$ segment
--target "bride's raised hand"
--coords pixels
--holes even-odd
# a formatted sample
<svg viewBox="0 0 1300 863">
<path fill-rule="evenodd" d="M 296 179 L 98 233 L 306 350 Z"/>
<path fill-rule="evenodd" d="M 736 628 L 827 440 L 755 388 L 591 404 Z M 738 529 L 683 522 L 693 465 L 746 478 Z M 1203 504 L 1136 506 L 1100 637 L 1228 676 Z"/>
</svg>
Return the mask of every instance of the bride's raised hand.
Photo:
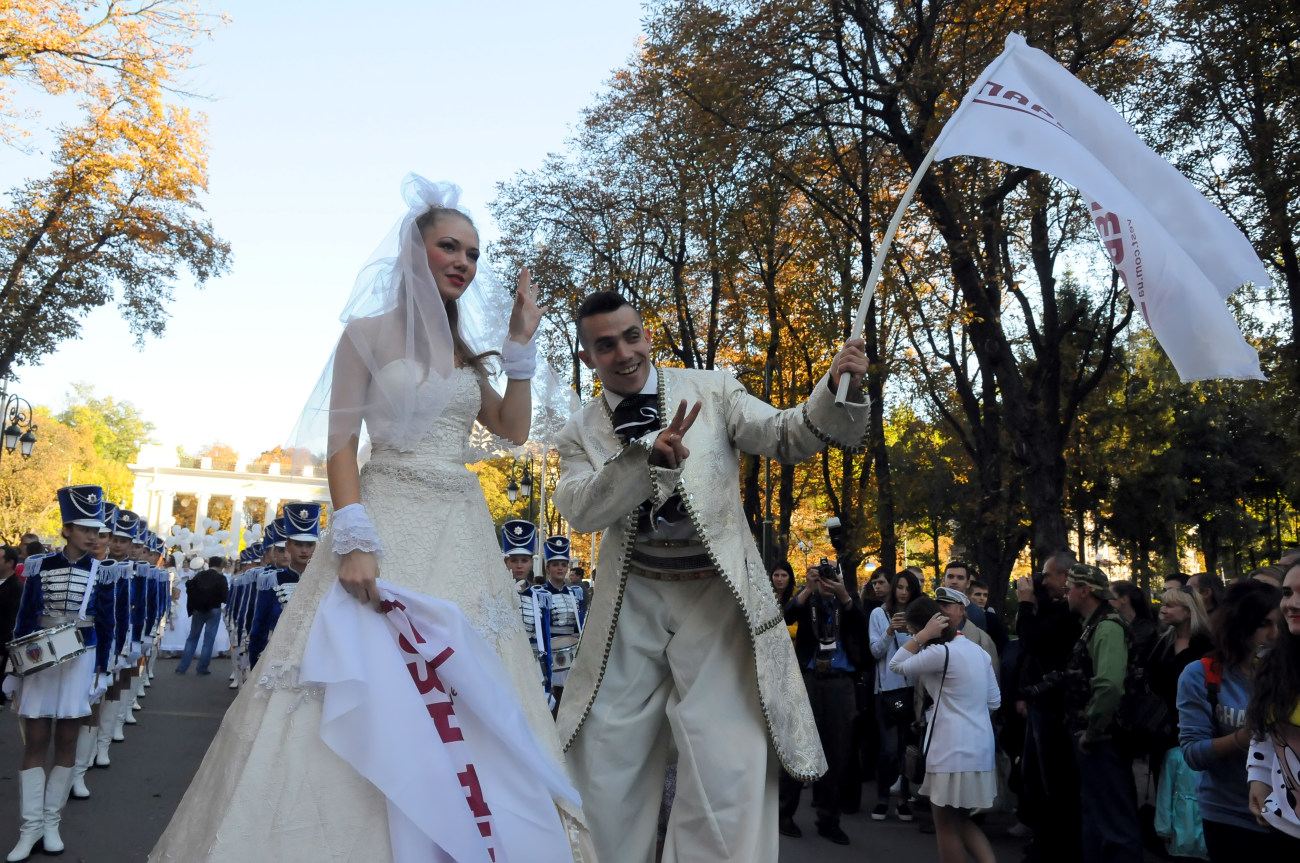
<svg viewBox="0 0 1300 863">
<path fill-rule="evenodd" d="M 537 304 L 537 289 L 532 280 L 529 268 L 525 267 L 520 270 L 517 288 L 509 324 L 509 340 L 522 345 L 529 343 L 536 332 L 545 309 L 539 308 Z"/>
<path fill-rule="evenodd" d="M 339 582 L 348 593 L 362 603 L 378 607 L 380 599 L 376 584 L 379 573 L 377 556 L 373 553 L 357 549 L 349 552 L 341 556 L 338 577 Z"/>
</svg>

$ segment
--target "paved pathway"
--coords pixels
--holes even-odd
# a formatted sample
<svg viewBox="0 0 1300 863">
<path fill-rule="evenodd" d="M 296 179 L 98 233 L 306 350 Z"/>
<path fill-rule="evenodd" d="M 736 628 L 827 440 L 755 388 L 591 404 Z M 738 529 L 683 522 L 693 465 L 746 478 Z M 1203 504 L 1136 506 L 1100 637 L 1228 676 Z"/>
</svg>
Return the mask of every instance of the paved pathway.
<svg viewBox="0 0 1300 863">
<path fill-rule="evenodd" d="M 228 660 L 214 659 L 212 676 L 174 675 L 175 660 L 160 659 L 156 666 L 157 676 L 138 713 L 139 724 L 126 728 L 127 741 L 112 745 L 112 767 L 91 770 L 86 777 L 93 796 L 87 801 L 69 800 L 62 834 L 67 848 L 62 859 L 74 863 L 137 863 L 144 860 L 173 813 L 235 693 L 227 688 Z M 936 863 L 938 857 L 934 836 L 919 833 L 919 823 L 872 822 L 866 812 L 845 817 L 843 825 L 853 844 L 839 847 L 816 835 L 813 812 L 807 808 L 808 791 L 804 794 L 804 806 L 795 818 L 805 831 L 802 839 L 781 838 L 781 863 L 860 863 L 879 860 L 894 863 Z M 0 712 L 0 855 L 7 853 L 16 840 L 19 821 L 17 777 L 21 751 L 17 720 L 13 711 Z M 988 826 L 1000 863 L 1015 863 L 1021 859 L 1020 842 L 1000 837 L 1006 825 L 1002 821 Z M 866 786 L 864 800 L 872 800 L 872 786 Z M 37 853 L 32 861 L 48 859 Z"/>
</svg>

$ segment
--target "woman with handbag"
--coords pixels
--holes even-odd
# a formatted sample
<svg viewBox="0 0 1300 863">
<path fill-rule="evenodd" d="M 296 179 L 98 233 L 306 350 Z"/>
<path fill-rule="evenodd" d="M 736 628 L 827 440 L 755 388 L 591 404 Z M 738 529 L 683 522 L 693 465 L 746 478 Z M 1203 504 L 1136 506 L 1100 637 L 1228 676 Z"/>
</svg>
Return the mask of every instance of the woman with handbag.
<svg viewBox="0 0 1300 863">
<path fill-rule="evenodd" d="M 895 577 L 884 604 L 871 611 L 869 621 L 869 645 L 875 664 L 874 676 L 875 711 L 879 740 L 876 774 L 877 802 L 871 814 L 872 820 L 883 821 L 887 817 L 891 788 L 900 778 L 901 760 L 914 719 L 912 683 L 889 668 L 889 662 L 903 644 L 909 641 L 903 614 L 909 602 L 922 595 L 920 583 L 913 573 L 905 569 Z M 906 778 L 901 778 L 899 802 L 895 811 L 900 821 L 911 821 L 913 817 L 908 805 L 909 787 Z"/>
<path fill-rule="evenodd" d="M 907 630 L 914 635 L 890 660 L 889 670 L 919 680 L 934 703 L 928 715 L 928 729 L 920 751 L 924 762 L 924 781 L 919 792 L 930 798 L 940 856 L 942 863 L 964 863 L 968 854 L 978 863 L 995 863 L 994 851 L 980 828 L 971 818 L 971 810 L 992 807 L 997 791 L 994 733 L 990 713 L 1000 706 L 1001 694 L 987 652 L 960 634 L 934 601 L 924 596 L 910 603 L 905 613 Z"/>
</svg>

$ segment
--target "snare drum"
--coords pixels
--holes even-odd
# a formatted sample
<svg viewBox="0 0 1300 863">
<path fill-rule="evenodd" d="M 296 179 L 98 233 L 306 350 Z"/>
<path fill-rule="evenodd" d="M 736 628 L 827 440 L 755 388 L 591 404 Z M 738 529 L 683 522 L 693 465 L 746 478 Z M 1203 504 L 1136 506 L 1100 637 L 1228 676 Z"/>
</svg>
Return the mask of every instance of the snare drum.
<svg viewBox="0 0 1300 863">
<path fill-rule="evenodd" d="M 572 666 L 578 647 L 578 638 L 571 636 L 557 636 L 552 638 L 551 666 L 553 672 L 567 671 Z"/>
<path fill-rule="evenodd" d="M 78 656 L 90 649 L 85 643 L 81 632 L 75 621 L 35 632 L 9 643 L 8 650 L 14 673 L 25 676 L 32 674 L 65 662 Z"/>
</svg>

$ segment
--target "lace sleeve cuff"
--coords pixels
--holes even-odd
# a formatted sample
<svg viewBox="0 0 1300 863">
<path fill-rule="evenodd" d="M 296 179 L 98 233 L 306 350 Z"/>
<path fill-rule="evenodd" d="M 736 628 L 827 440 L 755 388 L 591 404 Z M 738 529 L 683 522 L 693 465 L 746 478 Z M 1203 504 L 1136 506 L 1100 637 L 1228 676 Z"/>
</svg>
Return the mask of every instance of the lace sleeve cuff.
<svg viewBox="0 0 1300 863">
<path fill-rule="evenodd" d="M 508 379 L 517 380 L 528 380 L 534 377 L 537 364 L 537 352 L 535 338 L 527 343 L 522 345 L 508 338 L 501 348 L 501 361 L 502 369 Z"/>
<path fill-rule="evenodd" d="M 358 503 L 346 506 L 336 511 L 330 521 L 333 552 L 339 556 L 355 550 L 359 550 L 383 556 L 382 544 L 369 519 L 362 505 Z"/>
</svg>

